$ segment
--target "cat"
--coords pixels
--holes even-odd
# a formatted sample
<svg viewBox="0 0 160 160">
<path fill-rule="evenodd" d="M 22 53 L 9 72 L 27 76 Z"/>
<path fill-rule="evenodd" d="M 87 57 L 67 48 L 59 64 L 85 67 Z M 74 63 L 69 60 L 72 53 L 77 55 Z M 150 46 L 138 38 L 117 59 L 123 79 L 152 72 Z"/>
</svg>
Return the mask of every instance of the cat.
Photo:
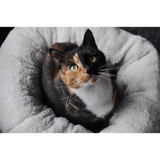
<svg viewBox="0 0 160 160">
<path fill-rule="evenodd" d="M 101 131 L 104 127 L 108 125 L 108 120 L 110 117 L 114 106 L 113 102 L 115 98 L 114 89 L 111 81 L 111 77 L 109 72 L 107 68 L 107 64 L 105 56 L 98 48 L 91 30 L 87 29 L 84 35 L 83 41 L 81 46 L 69 42 L 63 43 L 55 43 L 46 55 L 42 68 L 42 72 L 41 81 L 43 94 L 44 98 L 44 102 L 55 112 L 56 116 L 60 116 L 65 117 L 74 124 L 80 124 L 93 132 L 97 132 Z"/>
</svg>

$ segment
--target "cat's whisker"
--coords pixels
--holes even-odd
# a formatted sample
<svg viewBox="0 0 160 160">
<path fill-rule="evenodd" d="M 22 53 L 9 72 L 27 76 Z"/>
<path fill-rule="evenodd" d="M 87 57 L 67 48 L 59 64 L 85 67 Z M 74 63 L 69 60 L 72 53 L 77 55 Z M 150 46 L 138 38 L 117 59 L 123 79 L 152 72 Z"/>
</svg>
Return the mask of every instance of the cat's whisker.
<svg viewBox="0 0 160 160">
<path fill-rule="evenodd" d="M 84 80 L 84 76 L 80 78 L 79 81 L 82 82 L 80 81 Z"/>
<path fill-rule="evenodd" d="M 108 69 L 99 69 L 101 70 L 97 70 L 100 71 L 105 72 L 106 71 L 107 73 Z"/>
<path fill-rule="evenodd" d="M 106 77 L 101 75 L 99 76 L 109 81 L 111 81 L 111 78 L 110 77 Z"/>
<path fill-rule="evenodd" d="M 102 72 L 103 71 L 98 71 L 99 74 L 109 75 L 109 73 L 104 71 Z"/>
<path fill-rule="evenodd" d="M 80 77 L 82 78 L 77 79 L 77 86 L 81 86 L 82 82 L 84 83 L 83 80 L 84 82 L 84 78 L 85 76 Z"/>
<path fill-rule="evenodd" d="M 115 67 L 111 68 L 101 69 L 98 70 L 101 71 L 107 71 L 118 70 L 119 68 L 120 67 L 114 68 Z"/>
<path fill-rule="evenodd" d="M 110 72 L 106 71 L 98 71 L 98 73 L 103 73 L 106 74 Z"/>
<path fill-rule="evenodd" d="M 81 85 L 83 84 L 85 80 L 82 78 L 79 80 L 79 86 L 83 86 Z"/>
<path fill-rule="evenodd" d="M 118 75 L 114 74 L 108 74 L 110 75 L 103 74 L 99 74 L 105 77 L 111 79 L 109 80 L 114 81 L 110 78 L 112 77 L 116 77 Z M 114 82 L 116 82 L 115 80 Z"/>
<path fill-rule="evenodd" d="M 100 76 L 103 78 L 107 80 L 108 81 L 110 81 L 113 86 L 117 83 L 116 81 L 109 78 L 104 77 Z M 125 85 L 118 84 L 118 86 L 122 86 L 123 87 Z"/>
<path fill-rule="evenodd" d="M 77 82 L 77 79 L 73 80 L 72 79 L 72 83 Z"/>
<path fill-rule="evenodd" d="M 72 95 L 72 94 L 69 93 L 68 97 L 67 98 L 67 102 L 66 100 L 68 106 L 69 104 L 69 100 Z"/>
<path fill-rule="evenodd" d="M 76 80 L 76 83 L 74 87 L 72 88 L 76 88 L 78 85 L 78 79 L 74 79 Z"/>
<path fill-rule="evenodd" d="M 106 76 L 104 75 L 108 76 L 111 74 L 100 72 L 98 72 L 100 76 L 101 75 Z"/>
<path fill-rule="evenodd" d="M 103 64 L 105 65 L 102 65 L 96 69 L 106 69 L 107 65 L 108 64 Z"/>
<path fill-rule="evenodd" d="M 76 96 L 74 95 L 73 95 L 69 102 L 70 105 L 71 103 Z"/>
<path fill-rule="evenodd" d="M 85 81 L 85 76 L 84 76 L 80 78 L 80 87 L 82 83 L 83 85 Z"/>
<path fill-rule="evenodd" d="M 98 72 L 100 75 L 112 77 L 116 77 L 118 75 L 116 74 L 112 74 L 106 73 Z"/>
<path fill-rule="evenodd" d="M 108 71 L 108 69 L 101 69 L 98 71 Z"/>
<path fill-rule="evenodd" d="M 101 75 L 98 75 L 101 77 L 107 80 L 108 81 L 110 81 L 110 78 L 105 77 Z"/>
<path fill-rule="evenodd" d="M 74 94 L 70 94 L 69 100 L 68 101 L 68 105 L 71 104 L 72 100 L 76 97 Z"/>
<path fill-rule="evenodd" d="M 101 69 L 113 70 L 117 70 L 121 67 L 115 67 L 112 65 L 106 64 L 104 65 L 100 65 L 102 66 L 98 67 L 99 71 Z"/>
<path fill-rule="evenodd" d="M 118 68 L 108 68 L 108 71 L 118 71 L 120 69 Z"/>
</svg>

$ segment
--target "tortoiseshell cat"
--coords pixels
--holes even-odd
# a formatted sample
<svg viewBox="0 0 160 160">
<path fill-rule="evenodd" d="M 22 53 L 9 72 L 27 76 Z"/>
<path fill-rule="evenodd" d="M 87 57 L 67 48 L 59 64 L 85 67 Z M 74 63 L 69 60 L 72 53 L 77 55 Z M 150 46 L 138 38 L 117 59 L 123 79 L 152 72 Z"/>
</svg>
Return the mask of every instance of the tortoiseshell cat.
<svg viewBox="0 0 160 160">
<path fill-rule="evenodd" d="M 65 117 L 73 123 L 76 124 L 80 124 L 94 132 L 98 132 L 106 126 L 109 115 L 113 108 L 113 102 L 112 104 L 113 94 L 113 87 L 111 83 L 110 75 L 107 69 L 106 70 L 107 65 L 105 57 L 103 53 L 98 49 L 93 36 L 92 32 L 88 29 L 84 36 L 83 42 L 81 46 L 71 43 L 56 43 L 49 51 L 46 56 L 45 60 L 43 64 L 41 82 L 45 100 L 45 102 L 48 106 L 52 108 L 56 115 Z"/>
</svg>

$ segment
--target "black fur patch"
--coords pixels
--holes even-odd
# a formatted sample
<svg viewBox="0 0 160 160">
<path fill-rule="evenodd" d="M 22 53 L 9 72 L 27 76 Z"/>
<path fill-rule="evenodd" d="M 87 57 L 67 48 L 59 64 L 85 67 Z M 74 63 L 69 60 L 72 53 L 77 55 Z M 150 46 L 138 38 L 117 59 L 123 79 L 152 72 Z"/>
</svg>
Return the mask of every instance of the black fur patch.
<svg viewBox="0 0 160 160">
<path fill-rule="evenodd" d="M 93 75 L 98 75 L 100 69 L 106 68 L 106 60 L 104 54 L 100 51 L 98 49 L 91 31 L 87 30 L 85 34 L 83 42 L 80 47 L 75 44 L 69 43 L 58 43 L 54 44 L 53 48 L 50 49 L 48 54 L 47 54 L 43 64 L 41 80 L 43 93 L 44 94 L 45 102 L 48 106 L 52 108 L 57 116 L 61 116 L 65 117 L 75 124 L 80 124 L 94 132 L 99 132 L 105 125 L 103 124 L 108 124 L 108 118 L 98 118 L 97 116 L 86 109 L 86 106 L 82 100 L 78 96 L 74 94 L 70 91 L 70 87 L 65 83 L 67 83 L 65 79 L 71 77 L 66 77 L 66 73 L 70 66 L 74 64 L 73 57 L 77 53 L 83 66 L 91 77 Z M 96 61 L 93 63 L 89 61 L 91 56 L 96 56 Z"/>
</svg>

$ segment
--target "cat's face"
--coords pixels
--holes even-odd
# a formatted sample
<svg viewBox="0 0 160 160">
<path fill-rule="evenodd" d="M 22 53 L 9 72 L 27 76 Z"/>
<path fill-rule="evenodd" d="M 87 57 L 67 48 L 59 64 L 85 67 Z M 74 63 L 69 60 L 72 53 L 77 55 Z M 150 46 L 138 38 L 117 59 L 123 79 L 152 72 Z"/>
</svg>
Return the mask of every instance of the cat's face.
<svg viewBox="0 0 160 160">
<path fill-rule="evenodd" d="M 87 30 L 85 34 L 83 42 L 81 46 L 79 47 L 73 44 L 69 43 L 61 44 L 63 43 L 56 44 L 52 47 L 57 50 L 59 51 L 51 50 L 52 59 L 53 58 L 56 64 L 59 69 L 59 74 L 61 78 L 65 83 L 68 87 L 76 89 L 83 87 L 83 86 L 94 85 L 97 81 L 99 77 L 101 70 L 106 68 L 106 62 L 104 54 L 100 51 L 98 49 L 91 31 Z"/>
</svg>

